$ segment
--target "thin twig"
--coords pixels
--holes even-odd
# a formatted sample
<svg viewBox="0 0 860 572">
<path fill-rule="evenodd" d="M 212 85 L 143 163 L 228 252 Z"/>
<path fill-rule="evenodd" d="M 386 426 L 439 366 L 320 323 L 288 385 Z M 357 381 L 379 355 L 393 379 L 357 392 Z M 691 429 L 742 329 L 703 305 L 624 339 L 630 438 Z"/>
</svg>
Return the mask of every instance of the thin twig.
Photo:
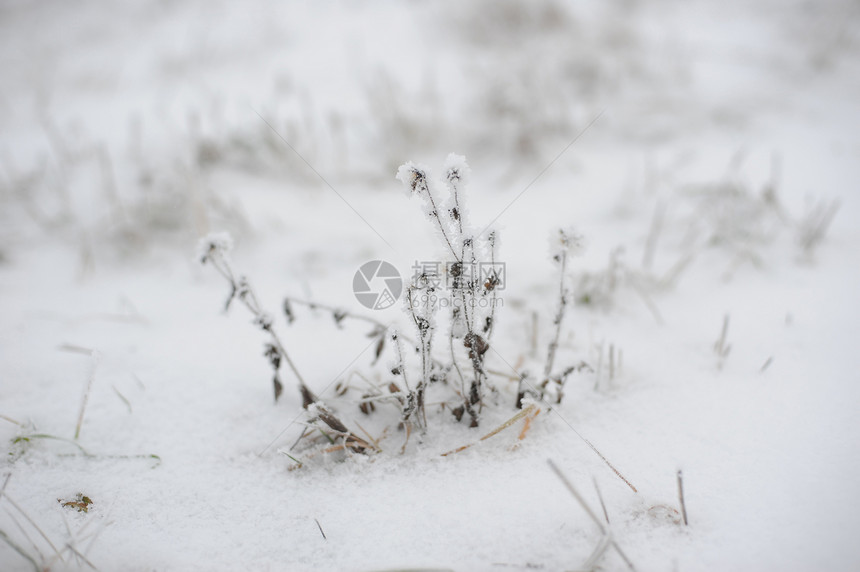
<svg viewBox="0 0 860 572">
<path fill-rule="evenodd" d="M 327 540 L 327 538 L 324 532 L 318 519 L 314 518 L 314 520 L 316 523 L 324 540 Z"/>
</svg>

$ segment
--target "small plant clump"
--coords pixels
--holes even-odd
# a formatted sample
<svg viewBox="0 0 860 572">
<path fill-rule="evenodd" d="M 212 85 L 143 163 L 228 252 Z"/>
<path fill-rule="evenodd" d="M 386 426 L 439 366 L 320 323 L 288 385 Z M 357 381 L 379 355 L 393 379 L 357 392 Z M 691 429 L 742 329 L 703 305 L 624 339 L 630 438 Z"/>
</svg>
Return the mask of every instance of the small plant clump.
<svg viewBox="0 0 860 572">
<path fill-rule="evenodd" d="M 445 161 L 442 178 L 434 179 L 428 168 L 408 161 L 396 172 L 409 197 L 417 197 L 443 248 L 444 258 L 437 267 L 419 268 L 405 285 L 402 301 L 414 336 L 371 317 L 354 314 L 337 307 L 289 297 L 283 299 L 282 310 L 289 326 L 297 320 L 296 306 L 328 312 L 339 329 L 348 321 L 362 321 L 372 325 L 367 335 L 374 345 L 373 366 L 387 349 L 390 353 L 389 367 L 375 376 L 386 381 L 378 384 L 357 373 L 370 389 L 362 391 L 357 407 L 364 416 L 374 415 L 384 403 L 398 409 L 397 427 L 406 430 L 407 443 L 413 428 L 425 433 L 428 428 L 429 391 L 434 390 L 432 403 L 440 411 L 448 411 L 456 421 L 466 420 L 471 428 L 479 427 L 488 395 L 501 396 L 489 379 L 498 372 L 487 367 L 487 362 L 494 354 L 505 364 L 510 363 L 496 353 L 492 341 L 504 276 L 497 259 L 497 232 L 488 228 L 480 232 L 469 224 L 466 192 L 471 170 L 463 157 L 452 153 Z M 228 255 L 233 243 L 227 234 L 212 234 L 200 241 L 199 260 L 214 267 L 227 281 L 230 289 L 225 305 L 225 312 L 236 300 L 251 313 L 254 325 L 266 334 L 263 353 L 272 368 L 275 401 L 284 392 L 283 365 L 293 375 L 310 420 L 291 451 L 303 439 L 319 438 L 319 433 L 308 428 L 316 423 L 328 442 L 324 451 L 344 450 L 362 454 L 379 449 L 378 440 L 354 422 L 366 439 L 358 436 L 332 408 L 311 391 L 277 334 L 272 316 L 263 310 L 247 279 L 234 273 Z M 542 376 L 533 383 L 527 372 L 500 375 L 505 379 L 518 381 L 517 393 L 510 398 L 510 407 L 523 410 L 481 439 L 490 437 L 524 417 L 523 438 L 539 409 L 534 403 L 545 399 L 547 405 L 562 403 L 565 382 L 572 373 L 592 370 L 584 361 L 561 368 L 556 367 L 560 337 L 567 308 L 574 303 L 573 289 L 568 286 L 567 273 L 569 261 L 583 249 L 584 239 L 575 229 L 560 229 L 554 234 L 552 257 L 559 266 L 559 299 Z M 345 396 L 350 389 L 349 380 L 336 384 L 337 398 Z"/>
</svg>

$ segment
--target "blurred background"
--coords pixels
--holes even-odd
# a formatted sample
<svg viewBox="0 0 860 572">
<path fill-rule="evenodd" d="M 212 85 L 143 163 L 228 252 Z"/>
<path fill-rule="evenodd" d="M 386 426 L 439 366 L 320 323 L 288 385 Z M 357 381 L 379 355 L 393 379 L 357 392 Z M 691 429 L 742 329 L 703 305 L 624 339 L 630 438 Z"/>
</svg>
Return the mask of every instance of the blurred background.
<svg viewBox="0 0 860 572">
<path fill-rule="evenodd" d="M 827 143 L 857 159 L 857 144 L 839 138 L 857 125 L 860 3 L 838 0 L 827 2 L 625 0 L 569 2 L 563 0 L 447 2 L 321 2 L 129 1 L 125 2 L 4 0 L 0 9 L 0 252 L 7 257 L 34 236 L 51 236 L 79 244 L 87 265 L 98 257 L 131 256 L 163 242 L 187 245 L 206 230 L 228 230 L 240 236 L 265 227 L 258 211 L 273 215 L 254 188 L 299 200 L 337 188 L 349 202 L 367 199 L 371 225 L 385 225 L 372 211 L 385 206 L 397 166 L 407 160 L 439 162 L 452 150 L 466 155 L 481 180 L 489 220 L 599 116 L 598 120 L 555 168 L 562 173 L 597 165 L 606 190 L 656 190 L 697 160 L 724 171 L 745 152 L 760 153 L 750 168 L 763 181 L 769 174 L 787 123 L 804 125 L 786 138 L 799 142 L 809 129 L 835 132 Z M 341 238 L 364 232 L 361 221 L 349 215 L 328 230 Z"/>
</svg>

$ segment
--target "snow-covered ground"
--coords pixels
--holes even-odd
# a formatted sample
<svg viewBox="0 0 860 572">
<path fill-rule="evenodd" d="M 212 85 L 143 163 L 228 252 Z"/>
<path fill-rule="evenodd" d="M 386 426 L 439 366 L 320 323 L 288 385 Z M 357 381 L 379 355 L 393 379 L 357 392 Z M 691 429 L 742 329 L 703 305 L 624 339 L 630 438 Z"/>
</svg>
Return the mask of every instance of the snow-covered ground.
<svg viewBox="0 0 860 572">
<path fill-rule="evenodd" d="M 860 310 L 856 300 L 860 279 L 860 9 L 856 2 L 494 1 L 398 2 L 10 1 L 0 5 L 0 433 L 5 459 L 0 475 L 0 570 L 134 570 L 623 570 L 629 566 L 613 548 L 586 562 L 602 539 L 597 525 L 546 462 L 550 458 L 603 521 L 599 488 L 614 540 L 637 570 L 860 570 L 860 421 Z M 363 395 L 397 380 L 391 340 L 375 363 L 369 323 L 293 304 L 294 324 L 280 310 L 285 296 L 336 306 L 417 336 L 402 300 L 387 310 L 365 310 L 353 295 L 353 274 L 367 260 L 389 260 L 408 280 L 415 262 L 445 260 L 447 247 L 394 173 L 406 160 L 428 165 L 438 177 L 449 152 L 464 154 L 471 167 L 468 216 L 478 230 L 491 223 L 507 273 L 486 364 L 489 376 L 479 428 L 453 418 L 460 380 L 437 381 L 428 388 L 427 429 L 399 430 L 400 405 L 380 400 L 368 416 L 358 408 Z M 319 431 L 298 441 L 309 421 L 294 374 L 282 366 L 283 395 L 275 404 L 262 333 L 238 299 L 224 312 L 229 286 L 213 267 L 195 260 L 198 240 L 212 231 L 233 236 L 232 267 L 248 278 L 301 376 L 357 437 L 378 440 L 378 452 L 333 451 Z M 540 383 L 559 299 L 559 266 L 550 259 L 550 239 L 571 224 L 585 236 L 586 251 L 565 266 L 571 305 L 562 322 L 556 368 L 587 362 L 567 379 L 561 404 L 545 396 L 537 416 L 479 440 L 514 416 L 519 372 Z M 451 361 L 443 317 L 433 356 Z M 676 477 L 682 469 L 687 525 L 683 525 Z M 417 382 L 421 366 L 409 351 L 406 375 Z"/>
</svg>

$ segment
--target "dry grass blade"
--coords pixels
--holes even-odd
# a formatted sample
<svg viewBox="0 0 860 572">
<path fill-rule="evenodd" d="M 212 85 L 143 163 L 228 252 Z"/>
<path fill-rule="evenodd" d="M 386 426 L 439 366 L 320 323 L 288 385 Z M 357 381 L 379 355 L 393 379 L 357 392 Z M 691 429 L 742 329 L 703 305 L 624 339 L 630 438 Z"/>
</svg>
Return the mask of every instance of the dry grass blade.
<svg viewBox="0 0 860 572">
<path fill-rule="evenodd" d="M 379 440 L 375 438 L 365 429 L 356 421 L 354 421 L 355 425 L 365 434 L 373 445 L 376 450 L 381 450 L 379 444 Z"/>
<path fill-rule="evenodd" d="M 8 422 L 19 426 L 23 426 L 24 425 L 20 422 L 15 420 L 5 415 L 0 414 L 0 419 L 4 420 Z"/>
<path fill-rule="evenodd" d="M 72 551 L 74 555 L 86 564 L 92 569 L 98 572 L 98 568 L 90 561 L 79 551 L 70 543 L 65 546 L 71 551 Z"/>
<path fill-rule="evenodd" d="M 486 440 L 494 436 L 515 423 L 519 420 L 533 412 L 535 412 L 535 416 L 540 411 L 535 404 L 530 404 L 508 420 L 485 435 L 480 438 L 478 442 Z M 465 445 L 444 453 L 440 456 L 446 456 L 463 451 L 475 445 L 476 442 Z"/>
<path fill-rule="evenodd" d="M 100 353 L 98 351 L 94 351 L 90 354 L 92 358 L 92 368 L 83 396 L 80 408 L 74 437 L 76 441 L 79 437 L 84 417 L 85 411 L 95 378 L 96 373 L 101 357 Z"/>
<path fill-rule="evenodd" d="M 613 538 L 609 529 L 601 521 L 597 515 L 573 485 L 559 468 L 552 460 L 548 459 L 547 461 L 550 467 L 572 495 L 600 530 L 603 537 L 598 546 L 586 562 L 589 566 L 585 570 L 592 570 L 596 564 L 596 560 L 600 558 L 606 551 L 605 543 L 613 548 L 625 562 L 630 569 L 635 571 L 635 567 Z"/>
<path fill-rule="evenodd" d="M 24 517 L 27 521 L 39 534 L 46 542 L 60 561 L 64 561 L 59 551 L 50 539 L 45 533 L 21 507 L 12 499 L 6 493 L 4 497 L 16 510 L 20 515 Z"/>
<path fill-rule="evenodd" d="M 684 495 L 682 471 L 678 469 L 677 476 L 677 480 L 679 499 L 683 521 L 684 525 L 688 525 L 688 521 Z"/>
<path fill-rule="evenodd" d="M 526 417 L 524 422 L 523 427 L 517 439 L 521 441 L 525 439 L 527 433 L 531 426 L 531 422 L 537 417 L 541 410 L 537 409 L 534 414 Z"/>
<path fill-rule="evenodd" d="M 610 521 L 607 509 L 601 492 L 596 478 L 594 478 L 593 481 L 596 493 L 598 497 L 604 516 L 607 525 L 609 525 Z"/>
<path fill-rule="evenodd" d="M 0 529 L 0 537 L 16 552 L 28 561 L 33 567 L 37 572 L 41 571 L 41 568 L 34 558 L 31 556 L 11 539 L 4 530 Z"/>
<path fill-rule="evenodd" d="M 24 527 L 12 513 L 8 508 L 4 507 L 4 511 L 9 518 L 32 548 L 39 562 L 45 562 L 46 560 L 44 554 L 40 551 L 38 545 L 33 540 L 30 535 Z"/>
</svg>

